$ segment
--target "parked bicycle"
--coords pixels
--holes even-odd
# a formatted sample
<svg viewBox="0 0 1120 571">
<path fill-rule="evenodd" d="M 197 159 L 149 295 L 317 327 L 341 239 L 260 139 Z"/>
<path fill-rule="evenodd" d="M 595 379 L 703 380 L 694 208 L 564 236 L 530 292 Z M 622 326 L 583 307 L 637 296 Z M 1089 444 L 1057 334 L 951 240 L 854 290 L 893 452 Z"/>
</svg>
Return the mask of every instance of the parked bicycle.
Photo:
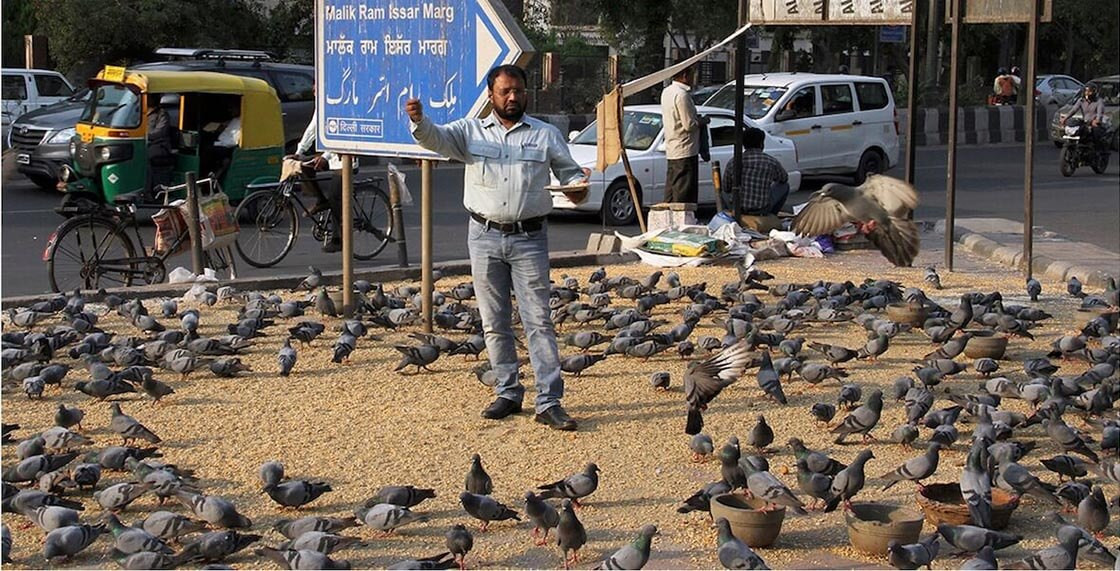
<svg viewBox="0 0 1120 571">
<path fill-rule="evenodd" d="M 185 231 L 161 252 L 147 246 L 136 215 L 139 210 L 160 210 L 163 206 L 143 203 L 139 192 L 116 195 L 112 205 L 102 205 L 77 209 L 63 213 L 73 215 L 66 220 L 49 236 L 42 258 L 47 263 L 49 283 L 52 291 L 59 292 L 74 290 L 162 283 L 167 277 L 166 260 L 183 251 L 184 243 L 190 239 Z M 236 270 L 231 247 L 203 251 L 203 265 L 218 272 L 229 270 L 231 277 L 235 277 Z M 171 187 L 156 187 L 156 197 L 185 190 L 185 184 Z M 200 186 L 211 185 L 217 188 L 217 182 L 208 178 L 197 181 Z"/>
<path fill-rule="evenodd" d="M 291 250 L 300 232 L 300 221 L 303 216 L 312 221 L 311 231 L 315 240 L 325 244 L 333 237 L 330 210 L 312 214 L 300 197 L 300 177 L 294 176 L 280 182 L 249 185 L 250 194 L 243 199 L 235 212 L 241 227 L 236 243 L 237 251 L 246 262 L 255 267 L 266 268 L 279 263 Z M 378 255 L 391 240 L 391 206 L 378 178 L 369 178 L 353 182 L 352 204 L 351 213 L 353 217 L 353 257 L 365 261 Z M 330 174 L 316 178 L 321 182 L 329 181 Z"/>
</svg>

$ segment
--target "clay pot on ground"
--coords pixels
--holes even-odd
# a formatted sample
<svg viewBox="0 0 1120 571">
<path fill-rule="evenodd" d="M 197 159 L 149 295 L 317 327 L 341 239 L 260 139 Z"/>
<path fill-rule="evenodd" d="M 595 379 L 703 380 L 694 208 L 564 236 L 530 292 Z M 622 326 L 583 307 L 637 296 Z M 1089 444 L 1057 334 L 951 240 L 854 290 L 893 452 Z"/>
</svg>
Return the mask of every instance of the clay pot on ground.
<svg viewBox="0 0 1120 571">
<path fill-rule="evenodd" d="M 974 335 L 968 342 L 964 350 L 964 354 L 971 359 L 988 358 L 999 360 L 1003 358 L 1008 344 L 1008 338 L 1001 335 L 997 335 L 994 331 L 988 330 L 973 330 Z"/>
<path fill-rule="evenodd" d="M 756 498 L 747 498 L 741 494 L 725 493 L 711 499 L 711 514 L 714 520 L 723 517 L 729 521 L 733 535 L 753 547 L 766 547 L 772 545 L 780 533 L 785 514 L 785 507 L 780 507 L 768 512 L 758 511 L 766 504 L 763 500 Z"/>
<path fill-rule="evenodd" d="M 851 510 L 845 512 L 846 521 L 850 544 L 857 550 L 874 556 L 886 556 L 887 546 L 891 540 L 896 540 L 903 544 L 917 543 L 924 521 L 922 513 L 903 507 L 873 502 L 854 503 Z"/>
</svg>

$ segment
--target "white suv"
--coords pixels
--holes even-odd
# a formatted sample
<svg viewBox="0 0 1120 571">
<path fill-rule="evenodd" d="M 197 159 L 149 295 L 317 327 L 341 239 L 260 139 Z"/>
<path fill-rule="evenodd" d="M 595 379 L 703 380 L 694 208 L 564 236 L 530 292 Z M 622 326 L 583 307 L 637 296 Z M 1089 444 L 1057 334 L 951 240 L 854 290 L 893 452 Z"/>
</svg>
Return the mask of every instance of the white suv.
<svg viewBox="0 0 1120 571">
<path fill-rule="evenodd" d="M 55 71 L 35 69 L 2 68 L 2 110 L 3 140 L 7 143 L 9 129 L 12 123 L 25 113 L 67 99 L 75 91 L 65 77 Z"/>
<path fill-rule="evenodd" d="M 775 73 L 744 76 L 744 112 L 772 135 L 789 138 L 796 144 L 799 166 L 803 175 L 853 175 L 860 184 L 868 174 L 884 172 L 898 163 L 899 149 L 898 123 L 892 92 L 886 81 L 880 77 L 799 73 Z M 705 106 L 734 109 L 735 83 L 730 82 L 708 100 Z"/>
</svg>

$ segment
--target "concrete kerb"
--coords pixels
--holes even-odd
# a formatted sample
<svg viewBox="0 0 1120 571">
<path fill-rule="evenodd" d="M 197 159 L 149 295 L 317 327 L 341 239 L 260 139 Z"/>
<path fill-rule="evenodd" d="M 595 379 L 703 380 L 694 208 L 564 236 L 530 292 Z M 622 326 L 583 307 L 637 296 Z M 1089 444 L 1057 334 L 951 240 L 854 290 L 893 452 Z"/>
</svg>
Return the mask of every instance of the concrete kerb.
<svg viewBox="0 0 1120 571">
<path fill-rule="evenodd" d="M 1106 288 L 1109 277 L 1116 277 L 1107 273 L 1091 269 L 1066 260 L 1056 260 L 1048 256 L 1036 253 L 1032 262 L 1033 273 L 1060 282 L 1066 281 L 1074 275 L 1087 286 L 1097 288 Z M 957 227 L 954 233 L 954 241 L 961 245 L 963 249 L 971 253 L 1010 267 L 1020 268 L 1023 260 L 1023 253 L 1020 248 L 1003 245 L 978 233 Z"/>
<path fill-rule="evenodd" d="M 550 257 L 551 268 L 564 268 L 591 265 L 612 265 L 637 261 L 638 257 L 631 253 L 596 254 L 579 251 L 553 253 Z M 224 286 L 230 286 L 240 291 L 289 289 L 299 283 L 307 274 L 244 278 L 210 283 L 207 288 L 212 290 Z M 181 296 L 192 287 L 193 283 L 159 284 L 132 287 L 106 288 L 106 294 L 126 295 L 131 298 L 145 299 Z M 361 279 L 373 282 L 388 282 L 420 279 L 420 266 L 411 266 L 407 268 L 387 267 L 355 271 L 354 279 Z M 52 298 L 57 294 L 45 293 L 30 295 L 0 298 L 0 308 L 6 309 L 23 307 Z M 434 264 L 434 268 L 445 276 L 470 275 L 470 260 L 456 260 Z M 342 281 L 341 270 L 323 272 L 323 280 L 326 285 L 339 285 Z M 102 297 L 94 292 L 85 292 L 88 300 L 97 301 Z"/>
</svg>

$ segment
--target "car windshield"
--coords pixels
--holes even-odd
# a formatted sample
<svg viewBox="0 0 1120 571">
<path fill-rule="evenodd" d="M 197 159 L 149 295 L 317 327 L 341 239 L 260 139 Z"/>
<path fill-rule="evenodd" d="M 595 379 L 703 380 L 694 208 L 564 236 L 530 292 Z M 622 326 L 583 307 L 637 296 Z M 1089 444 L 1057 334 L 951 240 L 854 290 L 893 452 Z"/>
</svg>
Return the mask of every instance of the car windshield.
<svg viewBox="0 0 1120 571">
<path fill-rule="evenodd" d="M 662 118 L 660 114 L 652 112 L 624 111 L 623 116 L 624 142 L 627 149 L 640 150 L 647 150 L 652 144 L 662 127 Z M 592 122 L 571 142 L 572 144 L 597 145 L 597 122 Z"/>
<path fill-rule="evenodd" d="M 141 119 L 141 112 L 140 99 L 138 93 L 123 85 L 113 84 L 107 84 L 96 87 L 79 121 L 99 126 L 118 128 L 134 128 L 140 125 Z"/>
<path fill-rule="evenodd" d="M 759 119 L 765 116 L 773 105 L 786 93 L 787 88 L 770 86 L 746 85 L 744 89 L 744 113 L 750 118 Z M 734 84 L 730 84 L 723 87 L 706 102 L 705 106 L 717 107 L 727 109 L 735 109 L 735 95 Z"/>
</svg>

